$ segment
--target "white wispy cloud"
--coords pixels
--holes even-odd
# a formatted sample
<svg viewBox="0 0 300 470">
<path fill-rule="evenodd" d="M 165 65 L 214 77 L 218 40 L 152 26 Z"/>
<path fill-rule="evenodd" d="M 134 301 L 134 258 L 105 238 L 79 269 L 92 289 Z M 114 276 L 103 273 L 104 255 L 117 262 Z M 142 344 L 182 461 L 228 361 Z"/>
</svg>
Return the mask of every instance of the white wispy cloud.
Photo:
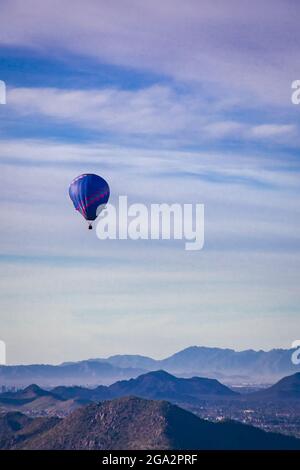
<svg viewBox="0 0 300 470">
<path fill-rule="evenodd" d="M 13 88 L 9 90 L 8 97 L 9 105 L 8 112 L 15 113 L 23 118 L 40 117 L 50 118 L 54 122 L 69 124 L 102 132 L 110 132 L 128 136 L 142 135 L 168 136 L 174 138 L 173 145 L 177 143 L 177 138 L 185 139 L 185 143 L 204 143 L 227 138 L 237 141 L 258 140 L 278 141 L 278 136 L 283 144 L 295 146 L 300 144 L 297 134 L 297 124 L 281 123 L 261 123 L 257 125 L 243 117 L 239 120 L 231 120 L 230 111 L 235 111 L 235 107 L 228 109 L 228 103 L 223 111 L 217 99 L 208 104 L 207 99 L 197 92 L 191 92 L 182 93 L 176 92 L 169 86 L 161 86 L 157 85 L 137 90 L 126 90 L 111 88 L 87 90 L 75 90 L 52 88 Z"/>
<path fill-rule="evenodd" d="M 255 126 L 251 129 L 252 135 L 255 137 L 262 138 L 283 137 L 281 136 L 290 137 L 297 135 L 297 126 L 294 124 L 279 125 L 277 124 L 260 124 L 262 125 Z"/>
<path fill-rule="evenodd" d="M 18 112 L 23 115 L 33 115 L 38 114 L 64 121 L 69 121 L 101 131 L 112 131 L 124 133 L 159 134 L 172 134 L 180 130 L 188 128 L 191 121 L 200 120 L 200 116 L 196 117 L 197 107 L 188 95 L 182 98 L 172 92 L 171 88 L 162 86 L 151 86 L 153 87 L 135 91 L 130 91 L 114 89 L 92 90 L 77 90 L 42 88 L 16 88 L 9 91 L 9 104 Z"/>
<path fill-rule="evenodd" d="M 29 0 L 25 3 L 20 0 L 2 0 L 1 5 L 2 26 L 0 33 L 1 45 L 26 47 L 41 53 L 57 56 L 73 55 L 86 56 L 108 63 L 133 67 L 167 75 L 180 80 L 193 82 L 234 91 L 247 99 L 253 94 L 260 102 L 290 106 L 290 83 L 298 77 L 299 7 L 298 2 L 278 0 L 253 1 L 249 4 L 235 0 L 213 3 L 209 0 L 197 1 L 166 0 L 163 4 L 157 0 L 147 0 L 141 3 L 135 0 L 115 0 L 111 2 L 91 0 L 84 1 L 76 0 Z"/>
<path fill-rule="evenodd" d="M 44 140 L 5 140 L 0 142 L 0 159 L 2 196 L 1 206 L 2 222 L 2 245 L 10 253 L 22 253 L 24 247 L 18 244 L 19 233 L 12 229 L 19 220 L 22 227 L 22 233 L 26 234 L 26 253 L 64 253 L 66 240 L 70 230 L 76 234 L 74 243 L 69 243 L 68 250 L 70 255 L 76 254 L 77 245 L 84 235 L 81 218 L 74 212 L 67 193 L 69 183 L 75 176 L 88 170 L 103 175 L 109 182 L 112 189 L 112 200 L 116 203 L 118 195 L 127 194 L 130 202 L 181 202 L 204 203 L 207 208 L 207 239 L 216 248 L 231 249 L 234 240 L 245 248 L 256 250 L 259 246 L 265 247 L 268 240 L 272 240 L 269 246 L 275 248 L 281 241 L 282 247 L 287 247 L 289 242 L 297 243 L 297 223 L 299 210 L 297 198 L 299 190 L 299 168 L 294 162 L 294 172 L 290 171 L 289 160 L 284 165 L 281 158 L 271 160 L 262 154 L 246 155 L 230 152 L 225 155 L 221 152 L 187 152 L 120 147 L 102 143 L 69 144 L 64 142 Z M 94 245 L 86 246 L 88 254 L 93 255 Z"/>
</svg>

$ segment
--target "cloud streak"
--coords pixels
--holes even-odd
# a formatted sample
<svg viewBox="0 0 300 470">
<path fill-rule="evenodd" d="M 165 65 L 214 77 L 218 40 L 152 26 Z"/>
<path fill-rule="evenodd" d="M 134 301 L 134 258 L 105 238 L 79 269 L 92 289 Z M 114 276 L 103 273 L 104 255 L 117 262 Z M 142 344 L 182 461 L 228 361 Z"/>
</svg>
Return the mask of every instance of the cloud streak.
<svg viewBox="0 0 300 470">
<path fill-rule="evenodd" d="M 268 0 L 262 2 L 255 0 L 249 4 L 244 1 L 236 0 L 212 2 L 205 0 L 200 3 L 196 0 L 166 0 L 163 5 L 159 1 L 148 0 L 141 3 L 134 0 L 116 0 L 109 2 L 90 0 L 83 2 L 79 0 L 44 1 L 30 0 L 25 3 L 20 0 L 3 0 L 1 7 L 2 26 L 0 34 L 0 43 L 5 46 L 25 46 L 41 53 L 85 55 L 100 61 L 148 70 L 167 75 L 179 80 L 188 81 L 234 90 L 249 98 L 249 93 L 260 101 L 287 106 L 290 101 L 290 84 L 297 76 L 299 29 L 298 25 L 299 5 L 296 1 Z"/>
<path fill-rule="evenodd" d="M 169 86 L 158 86 L 158 85 L 138 90 L 125 90 L 112 88 L 88 90 L 73 90 L 53 88 L 14 88 L 9 91 L 9 111 L 24 118 L 50 118 L 53 122 L 65 124 L 69 122 L 73 125 L 94 130 L 100 133 L 108 133 L 130 136 L 152 136 L 163 137 L 167 136 L 173 139 L 173 145 L 178 143 L 178 138 L 187 145 L 188 141 L 196 143 L 230 139 L 234 141 L 271 141 L 291 146 L 299 146 L 300 142 L 297 133 L 298 128 L 296 124 L 278 123 L 267 123 L 253 124 L 244 116 L 237 120 L 231 120 L 230 115 L 235 109 L 222 109 L 217 101 L 209 103 L 198 93 L 188 92 L 184 93 L 176 92 Z"/>
</svg>

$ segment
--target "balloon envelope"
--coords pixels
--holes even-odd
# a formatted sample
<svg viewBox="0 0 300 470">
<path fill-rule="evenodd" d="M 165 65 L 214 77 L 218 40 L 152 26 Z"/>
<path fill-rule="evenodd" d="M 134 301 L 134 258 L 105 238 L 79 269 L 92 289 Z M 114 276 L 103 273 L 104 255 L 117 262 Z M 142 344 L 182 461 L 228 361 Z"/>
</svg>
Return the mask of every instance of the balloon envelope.
<svg viewBox="0 0 300 470">
<path fill-rule="evenodd" d="M 104 179 L 97 175 L 93 174 L 82 174 L 72 181 L 69 188 L 69 194 L 76 210 L 78 210 L 86 220 L 91 221 L 95 220 L 98 214 L 97 210 L 99 206 L 107 203 L 110 193 L 109 185 Z"/>
</svg>

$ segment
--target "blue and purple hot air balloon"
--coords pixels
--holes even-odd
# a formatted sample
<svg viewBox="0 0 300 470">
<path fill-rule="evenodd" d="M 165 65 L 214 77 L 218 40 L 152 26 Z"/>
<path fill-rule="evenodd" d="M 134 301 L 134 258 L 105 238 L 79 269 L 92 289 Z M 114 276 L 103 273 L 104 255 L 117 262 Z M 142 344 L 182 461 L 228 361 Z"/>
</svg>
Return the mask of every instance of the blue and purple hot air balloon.
<svg viewBox="0 0 300 470">
<path fill-rule="evenodd" d="M 95 174 L 82 174 L 74 179 L 71 183 L 69 189 L 69 194 L 74 206 L 89 223 L 89 229 L 92 229 L 92 223 L 97 217 L 109 199 L 110 191 L 108 183 L 101 177 Z"/>
</svg>

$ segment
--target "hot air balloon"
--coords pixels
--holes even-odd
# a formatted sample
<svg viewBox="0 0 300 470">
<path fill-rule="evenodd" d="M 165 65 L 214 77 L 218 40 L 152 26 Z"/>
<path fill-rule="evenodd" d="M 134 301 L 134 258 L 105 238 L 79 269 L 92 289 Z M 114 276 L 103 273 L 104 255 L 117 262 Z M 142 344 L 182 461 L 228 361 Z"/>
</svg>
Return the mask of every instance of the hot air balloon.
<svg viewBox="0 0 300 470">
<path fill-rule="evenodd" d="M 79 211 L 84 218 L 89 222 L 89 229 L 92 229 L 92 223 L 97 217 L 109 199 L 110 191 L 108 183 L 101 177 L 95 174 L 82 174 L 74 179 L 71 183 L 69 189 L 69 195 L 74 205 L 75 209 Z"/>
</svg>

